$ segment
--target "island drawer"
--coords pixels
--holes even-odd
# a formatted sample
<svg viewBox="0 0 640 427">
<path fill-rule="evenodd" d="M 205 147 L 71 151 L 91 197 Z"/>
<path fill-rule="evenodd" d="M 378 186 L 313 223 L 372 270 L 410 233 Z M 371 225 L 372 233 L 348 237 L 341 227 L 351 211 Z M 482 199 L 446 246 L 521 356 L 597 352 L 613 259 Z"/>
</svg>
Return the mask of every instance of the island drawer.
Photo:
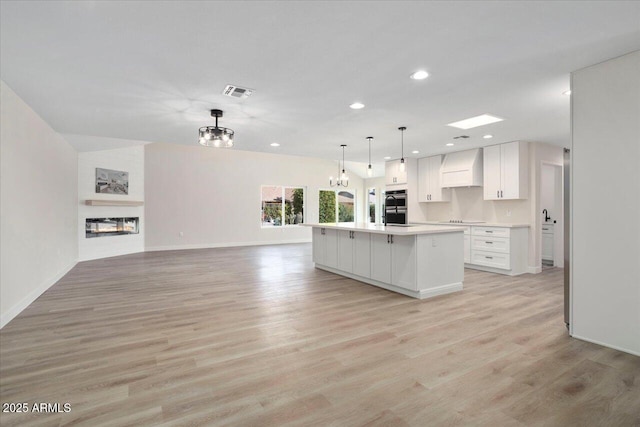
<svg viewBox="0 0 640 427">
<path fill-rule="evenodd" d="M 473 226 L 471 230 L 472 235 L 479 236 L 507 237 L 510 237 L 510 229 L 505 227 L 493 227 L 477 226 Z"/>
<path fill-rule="evenodd" d="M 500 237 L 478 236 L 471 236 L 472 248 L 474 250 L 487 251 L 503 253 L 510 253 L 510 242 L 509 238 Z"/>
<path fill-rule="evenodd" d="M 471 263 L 474 264 L 490 267 L 509 270 L 510 268 L 510 254 L 505 254 L 487 251 L 475 250 L 472 253 L 472 259 Z"/>
</svg>

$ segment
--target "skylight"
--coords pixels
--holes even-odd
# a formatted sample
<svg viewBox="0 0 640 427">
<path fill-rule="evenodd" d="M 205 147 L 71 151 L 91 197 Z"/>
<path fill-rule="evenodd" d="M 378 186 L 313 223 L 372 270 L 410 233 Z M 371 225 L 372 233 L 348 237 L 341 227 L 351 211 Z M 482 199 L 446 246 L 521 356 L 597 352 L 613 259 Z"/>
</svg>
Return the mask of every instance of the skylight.
<svg viewBox="0 0 640 427">
<path fill-rule="evenodd" d="M 448 126 L 455 127 L 461 129 L 469 129 L 493 123 L 503 121 L 504 119 L 494 116 L 487 114 L 483 114 L 481 115 L 448 124 Z"/>
</svg>

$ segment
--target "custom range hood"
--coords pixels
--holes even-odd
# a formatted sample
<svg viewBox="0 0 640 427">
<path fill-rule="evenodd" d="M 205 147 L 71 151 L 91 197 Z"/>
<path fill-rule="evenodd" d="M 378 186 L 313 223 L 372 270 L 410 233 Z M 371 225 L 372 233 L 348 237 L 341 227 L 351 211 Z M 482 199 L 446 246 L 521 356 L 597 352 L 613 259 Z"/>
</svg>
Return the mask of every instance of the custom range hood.
<svg viewBox="0 0 640 427">
<path fill-rule="evenodd" d="M 441 168 L 441 184 L 442 188 L 481 186 L 483 183 L 482 148 L 475 149 L 451 153 L 446 155 Z"/>
</svg>

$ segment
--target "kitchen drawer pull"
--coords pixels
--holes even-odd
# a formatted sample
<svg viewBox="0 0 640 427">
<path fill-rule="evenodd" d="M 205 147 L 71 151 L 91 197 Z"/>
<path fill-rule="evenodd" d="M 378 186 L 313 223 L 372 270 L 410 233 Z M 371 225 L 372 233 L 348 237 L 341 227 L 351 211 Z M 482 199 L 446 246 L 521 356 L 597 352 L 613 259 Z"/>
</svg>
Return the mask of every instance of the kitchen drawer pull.
<svg viewBox="0 0 640 427">
<path fill-rule="evenodd" d="M 485 233 L 493 233 L 493 231 L 491 230 L 485 230 Z"/>
<path fill-rule="evenodd" d="M 390 235 L 387 235 L 387 242 L 389 245 L 390 241 Z"/>
<path fill-rule="evenodd" d="M 493 259 L 493 257 L 489 256 L 485 256 L 485 258 L 489 259 Z"/>
<path fill-rule="evenodd" d="M 485 241 L 486 244 L 493 244 L 494 242 L 489 241 Z"/>
</svg>

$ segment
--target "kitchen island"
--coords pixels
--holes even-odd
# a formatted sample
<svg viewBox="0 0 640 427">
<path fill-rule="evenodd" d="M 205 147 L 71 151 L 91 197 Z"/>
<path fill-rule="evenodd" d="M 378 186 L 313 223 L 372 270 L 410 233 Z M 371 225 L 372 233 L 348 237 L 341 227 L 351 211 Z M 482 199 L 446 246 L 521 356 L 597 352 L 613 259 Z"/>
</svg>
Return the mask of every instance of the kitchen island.
<svg viewBox="0 0 640 427">
<path fill-rule="evenodd" d="M 462 227 L 422 225 L 410 226 L 342 223 L 327 223 L 323 224 L 303 224 L 313 228 L 312 236 L 313 246 L 313 260 L 317 268 L 406 295 L 422 299 L 462 290 L 464 274 L 464 240 Z"/>
</svg>

